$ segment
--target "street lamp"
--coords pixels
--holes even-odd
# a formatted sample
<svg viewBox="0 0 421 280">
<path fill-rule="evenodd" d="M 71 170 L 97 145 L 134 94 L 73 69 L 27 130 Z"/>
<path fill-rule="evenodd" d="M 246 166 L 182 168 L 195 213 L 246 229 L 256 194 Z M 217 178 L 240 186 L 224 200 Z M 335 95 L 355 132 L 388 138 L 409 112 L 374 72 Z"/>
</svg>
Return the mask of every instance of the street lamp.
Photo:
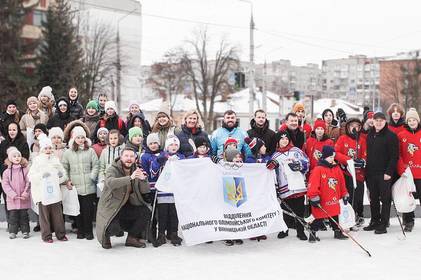
<svg viewBox="0 0 421 280">
<path fill-rule="evenodd" d="M 254 34 L 255 26 L 253 18 L 253 2 L 249 0 L 240 0 L 238 1 L 244 2 L 250 4 L 250 13 L 251 11 L 250 18 L 250 67 L 249 65 L 250 70 L 249 77 L 250 77 L 249 84 L 249 118 L 252 118 L 254 112 L 255 88 L 255 80 L 254 76 L 255 76 L 254 54 Z"/>
</svg>

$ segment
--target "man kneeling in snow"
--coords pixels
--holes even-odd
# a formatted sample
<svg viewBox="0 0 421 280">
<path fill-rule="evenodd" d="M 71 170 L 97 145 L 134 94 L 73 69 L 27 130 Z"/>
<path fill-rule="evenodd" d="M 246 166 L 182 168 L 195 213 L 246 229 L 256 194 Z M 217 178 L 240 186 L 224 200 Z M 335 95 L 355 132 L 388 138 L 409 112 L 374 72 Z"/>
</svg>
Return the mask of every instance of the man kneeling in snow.
<svg viewBox="0 0 421 280">
<path fill-rule="evenodd" d="M 140 238 L 146 229 L 151 213 L 145 201 L 150 191 L 147 176 L 144 171 L 136 166 L 136 154 L 131 148 L 125 148 L 122 152 L 121 157 L 116 159 L 114 163 L 107 169 L 105 182 L 103 191 L 98 205 L 96 223 L 96 227 L 97 239 L 104 249 L 111 249 L 110 237 L 116 235 L 123 230 L 128 232 L 128 234 L 125 245 L 132 247 L 142 248 L 146 247 L 146 242 Z"/>
</svg>

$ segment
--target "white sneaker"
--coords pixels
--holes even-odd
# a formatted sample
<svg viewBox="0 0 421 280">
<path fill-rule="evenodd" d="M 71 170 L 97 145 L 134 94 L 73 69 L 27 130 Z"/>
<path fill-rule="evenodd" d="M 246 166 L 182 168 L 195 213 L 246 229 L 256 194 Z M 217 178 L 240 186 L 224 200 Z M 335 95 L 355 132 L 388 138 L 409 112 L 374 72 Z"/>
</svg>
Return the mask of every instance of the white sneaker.
<svg viewBox="0 0 421 280">
<path fill-rule="evenodd" d="M 10 233 L 9 235 L 9 239 L 15 239 L 16 238 L 16 234 L 14 233 Z"/>
<path fill-rule="evenodd" d="M 23 237 L 24 239 L 28 239 L 30 236 L 29 232 L 25 232 L 24 234 L 23 232 Z"/>
</svg>

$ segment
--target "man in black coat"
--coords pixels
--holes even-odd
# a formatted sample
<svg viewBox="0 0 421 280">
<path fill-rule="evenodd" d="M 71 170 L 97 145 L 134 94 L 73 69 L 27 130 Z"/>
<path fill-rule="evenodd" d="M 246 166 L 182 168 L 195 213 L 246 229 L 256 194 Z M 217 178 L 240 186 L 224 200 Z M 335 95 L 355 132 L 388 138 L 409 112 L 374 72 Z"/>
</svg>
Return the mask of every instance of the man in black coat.
<svg viewBox="0 0 421 280">
<path fill-rule="evenodd" d="M 275 152 L 276 146 L 275 136 L 275 132 L 269 128 L 269 122 L 267 119 L 266 112 L 260 109 L 255 112 L 254 117 L 250 122 L 251 129 L 247 131 L 250 138 L 258 138 L 264 141 L 265 145 L 267 149 L 267 155 L 271 155 Z"/>
<path fill-rule="evenodd" d="M 285 118 L 286 122 L 281 127 L 279 130 L 286 130 L 289 134 L 291 138 L 291 142 L 292 142 L 294 146 L 300 149 L 303 149 L 304 144 L 306 140 L 305 133 L 301 130 L 299 126 L 299 122 L 297 114 L 293 113 L 288 113 Z"/>
<path fill-rule="evenodd" d="M 378 112 L 373 115 L 374 125 L 370 130 L 367 137 L 367 162 L 366 171 L 367 185 L 370 195 L 370 201 L 371 219 L 370 224 L 363 230 L 368 231 L 375 230 L 375 234 L 382 234 L 387 232 L 386 228 L 390 218 L 392 177 L 396 171 L 397 164 L 399 156 L 399 144 L 397 136 L 392 132 L 388 128 L 385 114 Z M 382 205 L 380 212 L 380 200 Z"/>
</svg>

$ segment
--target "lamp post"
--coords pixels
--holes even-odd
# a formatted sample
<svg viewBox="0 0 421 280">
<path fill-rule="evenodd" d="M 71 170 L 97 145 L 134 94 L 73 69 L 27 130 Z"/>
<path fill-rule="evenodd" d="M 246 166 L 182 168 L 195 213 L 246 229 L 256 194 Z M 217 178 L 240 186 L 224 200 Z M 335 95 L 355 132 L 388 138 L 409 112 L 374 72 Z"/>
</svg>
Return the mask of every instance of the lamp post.
<svg viewBox="0 0 421 280">
<path fill-rule="evenodd" d="M 250 50 L 249 81 L 249 118 L 252 118 L 254 111 L 255 89 L 255 78 L 254 51 L 254 34 L 255 26 L 253 18 L 253 2 L 249 0 L 240 0 L 238 1 L 244 2 L 250 4 L 250 47 L 249 45 Z"/>
</svg>

